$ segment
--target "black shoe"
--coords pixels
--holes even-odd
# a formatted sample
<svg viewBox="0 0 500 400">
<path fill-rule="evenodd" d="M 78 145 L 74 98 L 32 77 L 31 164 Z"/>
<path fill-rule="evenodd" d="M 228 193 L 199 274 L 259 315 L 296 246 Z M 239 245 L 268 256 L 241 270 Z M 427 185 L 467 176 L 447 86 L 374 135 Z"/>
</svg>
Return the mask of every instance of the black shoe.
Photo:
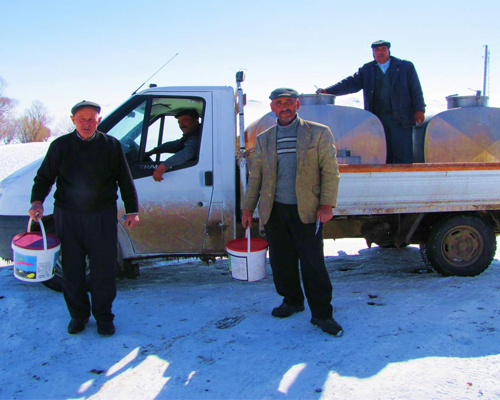
<svg viewBox="0 0 500 400">
<path fill-rule="evenodd" d="M 300 312 L 304 311 L 304 305 L 292 305 L 287 303 L 283 303 L 278 307 L 274 308 L 272 311 L 272 316 L 279 318 L 284 318 L 289 317 L 294 314 Z"/>
<path fill-rule="evenodd" d="M 67 328 L 67 332 L 70 334 L 76 334 L 82 332 L 85 328 L 86 323 L 88 322 L 88 318 L 84 319 L 72 318 Z"/>
<path fill-rule="evenodd" d="M 111 321 L 97 321 L 97 330 L 100 335 L 105 336 L 112 336 L 115 332 L 115 327 L 113 322 Z"/>
<path fill-rule="evenodd" d="M 342 336 L 344 332 L 342 327 L 332 318 L 328 318 L 322 319 L 312 317 L 311 322 L 312 324 L 321 328 L 323 332 L 327 333 L 333 336 L 338 337 Z"/>
</svg>

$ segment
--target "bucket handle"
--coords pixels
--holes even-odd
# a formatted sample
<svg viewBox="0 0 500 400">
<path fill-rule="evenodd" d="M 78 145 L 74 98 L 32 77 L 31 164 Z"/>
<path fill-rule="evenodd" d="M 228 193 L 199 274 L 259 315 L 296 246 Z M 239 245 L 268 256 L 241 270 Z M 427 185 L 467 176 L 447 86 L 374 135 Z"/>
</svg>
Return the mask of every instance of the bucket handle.
<svg viewBox="0 0 500 400">
<path fill-rule="evenodd" d="M 250 229 L 248 226 L 246 229 L 245 236 L 247 239 L 247 252 L 250 253 L 251 253 L 251 238 Z"/>
<path fill-rule="evenodd" d="M 47 249 L 47 239 L 43 223 L 40 217 L 38 221 L 39 223 L 41 228 L 43 241 L 45 252 Z M 31 222 L 34 221 L 30 216 L 29 222 L 28 220 L 27 232 L 30 232 L 31 230 Z"/>
</svg>

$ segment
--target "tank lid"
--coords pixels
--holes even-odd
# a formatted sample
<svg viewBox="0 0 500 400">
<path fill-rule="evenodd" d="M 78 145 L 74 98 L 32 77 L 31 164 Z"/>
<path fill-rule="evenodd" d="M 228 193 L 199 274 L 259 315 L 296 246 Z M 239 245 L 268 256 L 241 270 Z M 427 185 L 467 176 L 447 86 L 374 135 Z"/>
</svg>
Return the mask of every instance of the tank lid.
<svg viewBox="0 0 500 400">
<path fill-rule="evenodd" d="M 460 96 L 455 94 L 446 97 L 447 105 L 448 109 L 458 108 L 477 107 L 488 107 L 489 97 L 487 96 L 481 96 L 480 94 L 474 95 L 464 96 Z"/>
</svg>

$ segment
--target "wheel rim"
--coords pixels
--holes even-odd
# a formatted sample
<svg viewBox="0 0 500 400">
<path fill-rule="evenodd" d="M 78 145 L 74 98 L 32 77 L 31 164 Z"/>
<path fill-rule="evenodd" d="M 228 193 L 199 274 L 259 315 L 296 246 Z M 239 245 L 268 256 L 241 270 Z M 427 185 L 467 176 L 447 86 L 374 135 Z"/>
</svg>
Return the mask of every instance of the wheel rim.
<svg viewBox="0 0 500 400">
<path fill-rule="evenodd" d="M 461 225 L 451 229 L 444 235 L 442 243 L 442 253 L 448 263 L 457 267 L 468 267 L 478 260 L 483 252 L 484 245 L 484 241 L 478 230 L 466 225 Z"/>
</svg>

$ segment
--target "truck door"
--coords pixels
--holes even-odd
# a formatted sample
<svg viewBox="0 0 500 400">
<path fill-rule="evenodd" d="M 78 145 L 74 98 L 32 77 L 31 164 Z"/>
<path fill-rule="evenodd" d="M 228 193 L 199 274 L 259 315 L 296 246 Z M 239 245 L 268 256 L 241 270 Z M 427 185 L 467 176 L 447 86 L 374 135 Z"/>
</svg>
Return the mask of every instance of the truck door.
<svg viewBox="0 0 500 400">
<path fill-rule="evenodd" d="M 117 116 L 107 121 L 102 130 L 115 137 L 121 142 L 137 189 L 140 207 L 140 224 L 128 231 L 135 253 L 144 255 L 157 253 L 186 254 L 201 254 L 213 189 L 211 177 L 212 171 L 212 100 L 210 91 L 199 93 L 170 93 L 164 96 L 158 95 L 137 96 L 117 110 Z M 155 182 L 152 174 L 159 164 L 173 154 L 159 154 L 147 157 L 145 153 L 166 142 L 180 139 L 184 133 L 180 130 L 175 114 L 184 109 L 196 110 L 200 118 L 200 147 L 197 155 L 183 164 L 174 167 L 163 175 L 163 181 Z M 121 209 L 119 215 L 125 212 Z"/>
</svg>

